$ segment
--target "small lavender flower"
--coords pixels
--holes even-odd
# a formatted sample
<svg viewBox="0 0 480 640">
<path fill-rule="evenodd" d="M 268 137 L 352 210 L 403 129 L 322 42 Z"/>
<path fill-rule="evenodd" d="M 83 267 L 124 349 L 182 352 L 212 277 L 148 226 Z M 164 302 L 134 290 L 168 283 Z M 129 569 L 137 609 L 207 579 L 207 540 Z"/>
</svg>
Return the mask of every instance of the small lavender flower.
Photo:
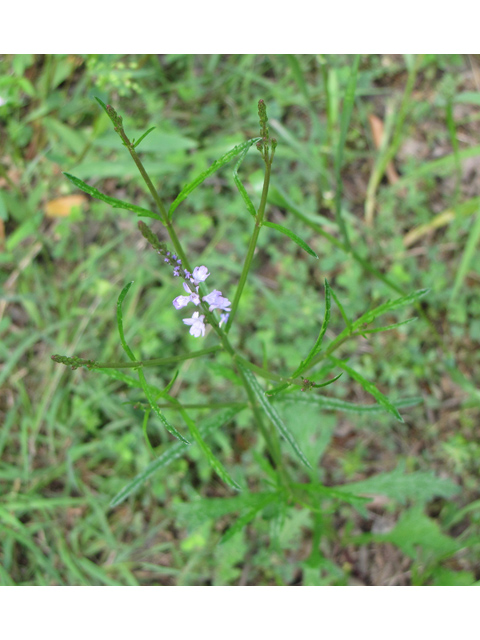
<svg viewBox="0 0 480 640">
<path fill-rule="evenodd" d="M 192 275 L 195 286 L 199 285 L 201 283 L 199 282 L 204 282 L 210 274 L 207 267 L 205 266 L 201 266 L 199 267 L 195 267 Z"/>
<path fill-rule="evenodd" d="M 224 322 L 226 323 L 228 320 L 230 314 L 228 313 L 221 313 L 219 325 L 221 327 Z"/>
<path fill-rule="evenodd" d="M 189 295 L 183 295 L 176 297 L 173 301 L 174 306 L 177 310 L 187 306 L 189 302 L 193 302 L 197 307 L 201 302 L 197 287 L 197 291 L 191 291 L 187 283 L 183 282 L 183 286 L 185 290 Z"/>
<path fill-rule="evenodd" d="M 230 312 L 231 310 L 231 302 L 226 298 L 222 296 L 222 291 L 215 290 L 206 296 L 202 299 L 210 305 L 209 307 L 209 311 L 213 311 L 215 309 L 219 309 L 223 311 Z"/>
<path fill-rule="evenodd" d="M 189 332 L 192 336 L 196 337 L 205 336 L 205 325 L 204 321 L 205 315 L 199 315 L 199 312 L 194 312 L 191 318 L 185 319 L 183 321 L 186 325 L 191 325 Z"/>
</svg>

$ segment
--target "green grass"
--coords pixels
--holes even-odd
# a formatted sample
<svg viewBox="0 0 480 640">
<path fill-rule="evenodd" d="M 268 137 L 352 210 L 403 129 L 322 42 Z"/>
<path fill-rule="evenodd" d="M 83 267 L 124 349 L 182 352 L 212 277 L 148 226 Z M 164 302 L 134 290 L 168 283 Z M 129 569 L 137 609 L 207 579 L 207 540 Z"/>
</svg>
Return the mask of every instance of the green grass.
<svg viewBox="0 0 480 640">
<path fill-rule="evenodd" d="M 0 138 L 0 214 L 5 237 L 1 259 L 0 338 L 0 583 L 81 585 L 472 584 L 478 581 L 480 520 L 477 489 L 479 397 L 477 378 L 480 333 L 478 233 L 478 96 L 468 59 L 461 56 L 250 56 L 14 56 L 0 58 Z M 155 126 L 137 149 L 164 201 L 170 203 L 203 171 L 206 180 L 176 206 L 172 219 L 193 263 L 208 265 L 216 287 L 233 300 L 253 225 L 246 202 L 259 203 L 263 179 L 261 159 L 254 145 L 237 168 L 234 157 L 213 173 L 208 168 L 235 147 L 258 135 L 257 101 L 263 97 L 268 107 L 270 133 L 278 139 L 265 220 L 288 229 L 319 258 L 275 228 L 262 227 L 251 269 L 229 337 L 257 367 L 290 375 L 313 349 L 325 315 L 325 278 L 335 294 L 322 344 L 329 345 L 349 324 L 387 302 L 426 288 L 431 291 L 412 306 L 388 309 L 368 330 L 419 318 L 386 332 L 364 334 L 341 343 L 334 360 L 319 360 L 310 377 L 316 383 L 345 371 L 333 385 L 320 390 L 260 398 L 281 434 L 285 425 L 290 443 L 281 443 L 281 454 L 295 480 L 296 504 L 270 499 L 275 473 L 230 360 L 224 353 L 145 369 L 146 383 L 179 399 L 199 428 L 198 435 L 232 481 L 250 490 L 237 493 L 224 484 L 200 446 L 177 444 L 152 413 L 144 424 L 147 401 L 136 372 L 70 370 L 51 361 L 54 352 L 103 362 L 125 360 L 117 332 L 116 303 L 125 284 L 135 281 L 122 305 L 125 344 L 140 359 L 168 358 L 216 344 L 213 336 L 200 343 L 189 335 L 171 304 L 179 286 L 137 229 L 136 213 L 90 197 L 64 218 L 47 218 L 44 208 L 51 199 L 81 192 L 60 173 L 67 172 L 110 197 L 149 210 L 153 204 L 126 149 L 122 147 L 94 96 L 121 112 L 127 131 L 136 139 Z M 385 120 L 389 139 L 376 151 L 367 119 L 371 112 Z M 177 407 L 164 396 L 158 410 L 189 439 Z M 383 174 L 388 161 L 393 161 L 401 179 L 390 185 Z M 420 224 L 425 227 L 415 244 L 405 247 L 403 237 Z M 265 384 L 255 371 L 251 388 L 257 400 Z M 446 210 L 453 212 L 444 225 L 432 227 L 436 215 Z M 160 222 L 143 218 L 166 241 Z M 358 494 L 378 496 L 371 505 Z M 391 574 L 381 573 L 388 556 Z"/>
</svg>

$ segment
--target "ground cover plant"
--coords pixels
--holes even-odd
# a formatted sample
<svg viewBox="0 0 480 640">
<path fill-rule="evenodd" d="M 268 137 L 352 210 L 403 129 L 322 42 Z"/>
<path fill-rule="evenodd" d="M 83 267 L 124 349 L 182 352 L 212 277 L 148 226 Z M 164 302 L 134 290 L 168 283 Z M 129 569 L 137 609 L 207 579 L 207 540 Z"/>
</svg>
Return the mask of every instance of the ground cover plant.
<svg viewBox="0 0 480 640">
<path fill-rule="evenodd" d="M 475 56 L 3 56 L 0 79 L 2 266 L 1 330 L 2 334 L 0 469 L 1 582 L 5 584 L 335 585 L 340 584 L 474 584 L 479 580 L 478 395 L 476 381 L 478 341 L 478 144 L 479 65 Z"/>
</svg>

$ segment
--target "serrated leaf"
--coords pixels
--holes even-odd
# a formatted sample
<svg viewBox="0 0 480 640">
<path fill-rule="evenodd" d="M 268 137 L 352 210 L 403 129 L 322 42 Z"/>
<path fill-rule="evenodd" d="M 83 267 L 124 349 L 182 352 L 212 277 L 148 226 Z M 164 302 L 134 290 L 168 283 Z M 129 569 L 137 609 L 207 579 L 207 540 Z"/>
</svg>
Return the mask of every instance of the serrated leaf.
<svg viewBox="0 0 480 640">
<path fill-rule="evenodd" d="M 378 403 L 386 409 L 390 413 L 396 417 L 401 422 L 405 422 L 396 408 L 385 395 L 380 392 L 375 385 L 366 379 L 360 374 L 344 362 L 332 356 L 329 356 L 330 360 L 345 371 L 365 389 L 369 393 L 376 399 Z"/>
<path fill-rule="evenodd" d="M 141 487 L 153 475 L 158 471 L 184 455 L 189 449 L 188 445 L 181 442 L 176 442 L 150 464 L 130 482 L 122 488 L 120 492 L 114 497 L 110 503 L 110 507 L 117 506 Z M 208 417 L 202 421 L 199 427 L 199 431 L 202 438 L 208 437 L 211 433 L 231 420 L 231 419 L 243 409 L 236 407 Z"/>
<path fill-rule="evenodd" d="M 416 321 L 417 321 L 418 317 L 413 317 L 404 321 L 396 323 L 386 326 L 378 328 L 365 330 L 359 330 L 360 335 L 366 334 L 370 334 L 388 331 L 410 323 Z"/>
<path fill-rule="evenodd" d="M 244 376 L 259 403 L 260 406 L 268 418 L 283 437 L 287 440 L 298 457 L 309 469 L 311 465 L 299 447 L 295 439 L 281 419 L 276 410 L 266 397 L 262 388 L 261 388 L 252 372 L 247 367 L 237 360 L 238 367 L 241 369 Z"/>
<path fill-rule="evenodd" d="M 90 186 L 78 178 L 66 172 L 62 172 L 72 184 L 86 193 L 94 197 L 111 205 L 116 208 L 120 208 L 132 211 L 142 216 L 155 218 L 161 220 L 161 217 L 157 214 L 151 211 L 124 201 L 108 196 L 97 189 Z"/>
<path fill-rule="evenodd" d="M 428 293 L 430 289 L 422 289 L 392 301 L 388 301 L 369 311 L 364 314 L 354 322 L 353 329 L 357 329 L 363 324 L 369 324 L 377 318 L 385 313 L 399 308 L 408 304 L 412 304 Z"/>
<path fill-rule="evenodd" d="M 307 243 L 303 241 L 300 237 L 290 230 L 283 226 L 278 224 L 266 221 L 263 221 L 263 225 L 270 228 L 274 229 L 287 236 L 295 242 L 299 246 L 310 255 L 318 259 L 318 255 L 311 249 Z"/>
<path fill-rule="evenodd" d="M 189 194 L 207 178 L 223 166 L 240 153 L 241 153 L 247 149 L 255 142 L 259 140 L 259 138 L 254 138 L 234 147 L 234 148 L 225 154 L 219 159 L 213 162 L 211 166 L 207 170 L 203 172 L 196 178 L 185 186 L 169 208 L 169 218 L 171 218 L 175 210 L 183 200 L 187 198 Z"/>
<path fill-rule="evenodd" d="M 327 410 L 337 410 L 361 414 L 362 413 L 379 413 L 385 411 L 381 405 L 375 404 L 366 405 L 351 403 L 340 399 L 315 395 L 305 395 L 289 394 L 275 399 L 276 402 L 288 404 L 294 404 L 314 406 Z M 414 406 L 423 402 L 423 398 L 418 397 L 407 399 L 403 399 L 392 402 L 397 409 Z"/>
<path fill-rule="evenodd" d="M 232 488 L 240 491 L 241 487 L 233 480 L 219 459 L 214 454 L 202 437 L 200 432 L 194 421 L 189 417 L 185 410 L 179 407 L 179 410 L 189 429 L 192 436 L 200 448 L 207 459 L 210 465 L 223 482 Z"/>
</svg>

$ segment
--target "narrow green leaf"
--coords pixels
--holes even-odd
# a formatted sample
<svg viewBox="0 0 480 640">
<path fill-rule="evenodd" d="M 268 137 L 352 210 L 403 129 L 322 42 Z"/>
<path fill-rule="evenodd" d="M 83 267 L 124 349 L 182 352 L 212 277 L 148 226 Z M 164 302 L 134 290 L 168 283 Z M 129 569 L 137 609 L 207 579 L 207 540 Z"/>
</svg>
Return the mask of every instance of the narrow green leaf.
<svg viewBox="0 0 480 640">
<path fill-rule="evenodd" d="M 252 143 L 246 147 L 241 153 L 236 163 L 234 168 L 233 173 L 234 182 L 243 199 L 249 213 L 255 218 L 256 216 L 256 209 L 251 200 L 245 188 L 238 175 L 238 170 L 242 162 L 249 150 L 254 141 L 258 139 L 254 139 L 248 142 Z"/>
<path fill-rule="evenodd" d="M 241 369 L 246 380 L 258 401 L 260 406 L 275 427 L 288 442 L 301 461 L 310 469 L 311 465 L 299 447 L 295 439 L 281 419 L 276 410 L 265 396 L 265 393 L 258 383 L 251 370 L 237 360 L 238 367 Z"/>
<path fill-rule="evenodd" d="M 156 128 L 157 127 L 153 126 L 144 133 L 133 145 L 134 148 L 136 148 L 148 134 Z"/>
<path fill-rule="evenodd" d="M 138 368 L 138 374 L 140 383 L 151 408 L 155 414 L 160 420 L 169 433 L 170 433 L 186 444 L 190 444 L 177 430 L 174 426 L 170 424 L 160 410 L 156 402 L 156 398 L 151 389 L 147 383 L 145 376 L 141 368 Z M 124 350 L 132 361 L 137 361 L 132 351 L 126 342 L 123 326 L 123 321 L 122 304 L 133 282 L 129 282 L 122 290 L 117 301 L 117 325 L 121 343 Z"/>
<path fill-rule="evenodd" d="M 294 242 L 310 255 L 318 259 L 318 255 L 309 247 L 309 245 L 293 232 L 285 227 L 275 223 L 264 221 L 263 225 L 276 230 L 292 239 Z"/>
<path fill-rule="evenodd" d="M 140 216 L 149 217 L 161 220 L 161 217 L 157 214 L 149 210 L 115 198 L 106 195 L 95 188 L 90 186 L 78 178 L 66 172 L 63 172 L 67 179 L 78 188 L 91 196 L 96 198 L 109 204 L 116 208 L 120 208 L 132 211 L 136 213 Z"/>
<path fill-rule="evenodd" d="M 378 390 L 374 384 L 367 380 L 360 374 L 344 362 L 332 356 L 328 357 L 339 367 L 343 369 L 355 380 L 360 383 L 362 387 L 376 399 L 378 403 L 386 409 L 390 413 L 396 417 L 400 422 L 404 422 L 396 407 L 392 404 L 388 398 Z"/>
<path fill-rule="evenodd" d="M 322 325 L 320 331 L 319 335 L 315 343 L 303 364 L 302 371 L 305 369 L 313 358 L 321 349 L 323 338 L 326 332 L 330 320 L 331 312 L 331 289 L 326 279 L 325 280 L 325 313 Z"/>
<path fill-rule="evenodd" d="M 183 200 L 187 198 L 189 194 L 207 178 L 223 166 L 240 153 L 251 147 L 250 146 L 261 138 L 254 138 L 234 147 L 234 148 L 225 154 L 218 160 L 215 161 L 207 170 L 203 172 L 195 179 L 186 185 L 171 205 L 169 209 L 169 218 L 171 218 L 175 210 Z"/>
<path fill-rule="evenodd" d="M 357 329 L 363 324 L 369 324 L 372 322 L 378 317 L 389 311 L 394 310 L 406 305 L 415 303 L 429 292 L 429 289 L 422 289 L 392 301 L 388 301 L 369 311 L 364 314 L 355 321 L 352 328 Z"/>
<path fill-rule="evenodd" d="M 109 119 L 111 119 L 105 104 L 102 100 L 97 97 L 95 97 L 95 99 L 100 105 L 106 114 Z"/>
<path fill-rule="evenodd" d="M 241 488 L 230 476 L 221 462 L 213 453 L 210 448 L 204 440 L 197 426 L 184 409 L 179 406 L 179 410 L 189 429 L 192 436 L 200 448 L 207 459 L 210 465 L 220 478 L 229 486 L 237 490 L 241 490 Z"/>
<path fill-rule="evenodd" d="M 112 500 L 110 504 L 112 508 L 119 505 L 148 481 L 156 472 L 172 463 L 175 460 L 183 456 L 188 451 L 188 446 L 181 442 L 177 442 L 170 445 L 170 447 L 155 460 L 151 462 L 148 466 L 131 481 L 121 489 L 121 490 Z M 206 438 L 211 433 L 231 420 L 243 408 L 235 407 L 208 417 L 202 421 L 198 429 L 202 438 Z"/>
<path fill-rule="evenodd" d="M 276 402 L 288 404 L 316 406 L 324 410 L 337 410 L 361 414 L 366 412 L 367 414 L 384 412 L 384 408 L 378 404 L 371 404 L 367 405 L 348 402 L 340 399 L 316 395 L 296 394 L 288 394 L 275 399 Z M 423 402 L 423 398 L 419 397 L 413 397 L 397 400 L 392 402 L 397 409 L 418 405 Z"/>
<path fill-rule="evenodd" d="M 413 317 L 404 321 L 396 323 L 386 326 L 378 328 L 365 330 L 359 330 L 358 333 L 362 335 L 367 334 L 382 332 L 388 331 L 396 328 L 400 326 L 405 325 L 418 320 L 418 317 Z"/>
<path fill-rule="evenodd" d="M 332 289 L 330 289 L 331 294 L 335 301 L 345 322 L 346 326 L 350 329 L 352 328 L 352 324 L 348 317 L 347 316 L 342 304 L 341 303 L 338 297 Z"/>
</svg>

